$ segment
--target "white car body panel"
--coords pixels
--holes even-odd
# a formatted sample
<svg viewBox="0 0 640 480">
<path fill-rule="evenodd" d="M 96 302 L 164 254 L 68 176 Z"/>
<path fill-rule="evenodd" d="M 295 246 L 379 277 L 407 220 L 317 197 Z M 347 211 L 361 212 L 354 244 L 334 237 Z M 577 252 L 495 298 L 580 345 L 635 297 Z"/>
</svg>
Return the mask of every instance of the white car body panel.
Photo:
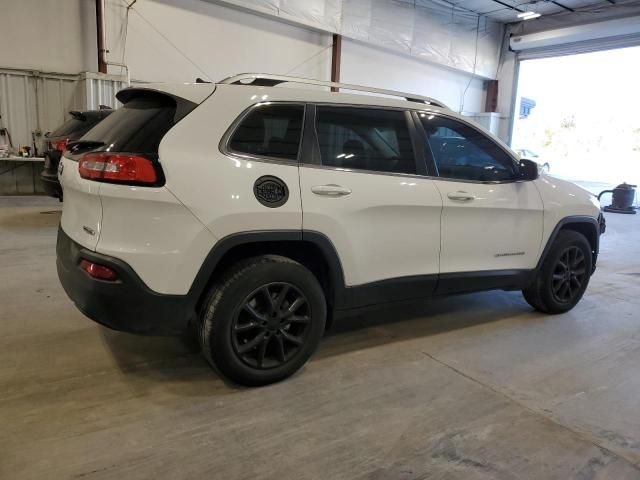
<svg viewBox="0 0 640 480">
<path fill-rule="evenodd" d="M 518 269 L 530 269 L 535 267 L 540 247 L 543 221 L 543 206 L 540 195 L 533 182 L 487 183 L 457 182 L 442 179 L 435 182 L 443 198 L 441 254 L 441 273 Z M 475 199 L 464 201 L 448 198 L 458 193 L 467 193 Z"/>
<path fill-rule="evenodd" d="M 347 287 L 386 279 L 417 275 L 437 274 L 439 269 L 440 218 L 442 209 L 442 201 L 432 179 L 410 176 L 374 174 L 364 172 L 308 167 L 303 166 L 300 170 L 300 177 L 304 215 L 303 229 L 322 233 L 330 239 L 339 254 Z M 318 195 L 312 192 L 312 188 L 320 185 L 337 185 L 352 190 L 350 194 L 338 197 Z"/>
<path fill-rule="evenodd" d="M 542 235 L 542 247 L 543 249 L 558 223 L 564 218 L 572 216 L 584 216 L 597 219 L 600 213 L 600 204 L 596 196 L 575 184 L 568 181 L 559 179 L 549 175 L 543 175 L 534 182 L 539 191 L 544 205 L 544 223 Z"/>
<path fill-rule="evenodd" d="M 302 230 L 302 214 L 300 198 L 298 167 L 294 165 L 247 159 L 239 155 L 229 156 L 222 153 L 219 148 L 220 140 L 229 127 L 245 109 L 256 102 L 251 99 L 253 88 L 227 86 L 219 86 L 212 96 L 169 131 L 160 145 L 160 162 L 167 178 L 166 187 L 176 195 L 212 233 L 218 239 L 241 232 L 268 230 Z M 277 176 L 287 184 L 289 192 L 288 201 L 282 206 L 275 209 L 264 206 L 254 196 L 253 187 L 256 180 L 265 175 Z M 193 176 L 183 173 L 193 171 Z"/>
<path fill-rule="evenodd" d="M 119 258 L 131 266 L 147 286 L 158 293 L 185 295 L 208 254 L 219 240 L 238 233 L 261 231 L 317 231 L 328 237 L 336 248 L 348 287 L 386 279 L 443 273 L 534 268 L 555 226 L 565 216 L 584 215 L 597 219 L 600 207 L 590 194 L 574 185 L 545 175 L 536 181 L 493 184 L 451 181 L 437 178 L 333 169 L 302 165 L 255 158 L 221 151 L 221 140 L 231 125 L 246 109 L 260 102 L 330 103 L 390 107 L 427 112 L 440 112 L 468 123 L 468 119 L 433 106 L 382 97 L 289 88 L 206 84 L 170 86 L 153 84 L 141 88 L 163 91 L 202 103 L 165 134 L 159 148 L 159 160 L 167 181 L 163 187 L 145 188 L 94 182 L 79 178 L 78 163 L 65 158 L 61 177 L 65 198 L 61 227 L 74 241 L 91 250 Z M 288 201 L 279 208 L 269 208 L 257 201 L 253 192 L 254 182 L 263 175 L 277 176 L 288 185 Z M 350 189 L 351 194 L 335 198 L 311 193 L 311 187 L 332 184 Z M 471 202 L 460 202 L 450 199 L 447 194 L 464 190 L 475 197 Z M 481 127 L 476 127 L 501 145 L 507 147 Z"/>
<path fill-rule="evenodd" d="M 88 249 L 95 250 L 101 231 L 102 221 L 102 207 L 99 192 L 101 184 L 97 182 L 86 180 L 80 177 L 77 162 L 62 156 L 58 168 L 58 176 L 64 191 L 64 199 L 61 226 L 70 238 Z"/>
<path fill-rule="evenodd" d="M 149 288 L 159 293 L 181 295 L 187 293 L 204 259 L 215 242 L 215 238 L 177 198 L 164 187 L 150 188 L 102 183 L 82 179 L 79 174 L 77 162 L 64 157 L 64 167 L 60 178 L 65 194 L 61 224 L 63 229 L 74 241 L 91 250 L 118 258 L 129 264 Z"/>
<path fill-rule="evenodd" d="M 100 194 L 103 208 L 102 231 L 96 248 L 97 252 L 118 258 L 129 264 L 149 288 L 159 293 L 181 295 L 187 293 L 198 271 L 216 239 L 192 213 L 165 187 L 155 188 L 141 187 L 101 183 Z"/>
</svg>

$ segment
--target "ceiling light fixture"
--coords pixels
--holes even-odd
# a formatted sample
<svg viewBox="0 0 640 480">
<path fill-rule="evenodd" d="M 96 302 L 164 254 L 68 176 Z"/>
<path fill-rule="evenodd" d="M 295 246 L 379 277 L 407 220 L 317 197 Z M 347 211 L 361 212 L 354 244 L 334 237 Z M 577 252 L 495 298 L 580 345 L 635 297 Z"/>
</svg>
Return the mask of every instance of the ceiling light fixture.
<svg viewBox="0 0 640 480">
<path fill-rule="evenodd" d="M 541 15 L 542 14 L 531 11 L 526 11 L 528 12 L 523 12 L 518 14 L 517 17 L 523 20 L 529 20 L 537 18 L 541 16 Z"/>
</svg>

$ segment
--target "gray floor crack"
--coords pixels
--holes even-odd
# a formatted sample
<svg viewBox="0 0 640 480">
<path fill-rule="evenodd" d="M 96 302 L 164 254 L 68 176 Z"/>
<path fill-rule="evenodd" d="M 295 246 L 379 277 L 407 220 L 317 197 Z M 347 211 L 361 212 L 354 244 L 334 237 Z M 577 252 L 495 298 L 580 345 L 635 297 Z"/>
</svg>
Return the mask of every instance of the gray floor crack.
<svg viewBox="0 0 640 480">
<path fill-rule="evenodd" d="M 420 350 L 422 354 L 446 368 L 483 387 L 486 388 L 535 415 L 543 418 L 578 437 L 588 443 L 606 452 L 616 458 L 621 459 L 640 469 L 640 462 L 634 460 L 619 452 L 613 450 L 595 440 L 594 438 L 557 421 L 543 412 L 535 409 L 506 394 L 502 391 L 489 384 L 485 383 L 478 379 L 451 365 L 427 352 Z"/>
</svg>

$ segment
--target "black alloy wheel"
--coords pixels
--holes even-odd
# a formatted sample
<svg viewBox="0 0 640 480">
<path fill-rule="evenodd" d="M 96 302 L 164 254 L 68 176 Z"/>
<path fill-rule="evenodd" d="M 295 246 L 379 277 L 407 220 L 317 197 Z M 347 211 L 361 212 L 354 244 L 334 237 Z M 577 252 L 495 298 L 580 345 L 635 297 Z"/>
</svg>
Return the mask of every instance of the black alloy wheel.
<svg viewBox="0 0 640 480">
<path fill-rule="evenodd" d="M 552 291 L 554 299 L 561 303 L 567 303 L 572 302 L 577 294 L 582 292 L 582 287 L 587 275 L 585 256 L 582 250 L 576 246 L 570 246 L 563 251 L 556 263 L 554 267 L 552 279 Z"/>
<path fill-rule="evenodd" d="M 248 295 L 237 310 L 232 325 L 232 343 L 235 353 L 250 367 L 260 369 L 270 369 L 283 365 L 297 353 L 305 342 L 308 333 L 311 316 L 310 305 L 305 295 L 292 284 L 284 282 L 274 282 L 259 287 Z"/>
<path fill-rule="evenodd" d="M 327 313 L 327 304 L 323 289 L 315 275 L 305 265 L 283 256 L 269 254 L 243 259 L 234 264 L 218 277 L 216 283 L 211 288 L 200 313 L 199 336 L 203 353 L 208 362 L 225 378 L 241 385 L 254 386 L 267 385 L 287 378 L 301 368 L 317 349 L 325 328 Z"/>
<path fill-rule="evenodd" d="M 550 314 L 559 314 L 569 311 L 580 301 L 588 286 L 593 269 L 594 258 L 591 244 L 582 233 L 571 230 L 561 230 L 543 259 L 540 267 L 535 271 L 535 275 L 530 284 L 523 291 L 524 298 L 529 304 L 539 311 Z"/>
</svg>

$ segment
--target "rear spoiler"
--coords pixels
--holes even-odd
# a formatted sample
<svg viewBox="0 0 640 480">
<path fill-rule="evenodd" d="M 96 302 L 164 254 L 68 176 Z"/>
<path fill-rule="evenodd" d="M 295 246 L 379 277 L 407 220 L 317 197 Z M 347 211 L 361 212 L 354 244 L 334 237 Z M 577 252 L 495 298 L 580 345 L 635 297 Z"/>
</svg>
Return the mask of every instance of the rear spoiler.
<svg viewBox="0 0 640 480">
<path fill-rule="evenodd" d="M 153 92 L 166 95 L 173 98 L 186 100 L 199 105 L 215 91 L 215 84 L 203 83 L 179 84 L 164 84 L 159 83 L 155 84 L 142 84 L 120 90 L 115 96 L 120 102 L 125 103 L 135 96 L 143 92 Z"/>
<path fill-rule="evenodd" d="M 69 114 L 75 119 L 82 121 L 86 121 L 87 119 L 85 115 L 82 112 L 78 111 L 69 111 Z"/>
<path fill-rule="evenodd" d="M 211 85 L 205 90 L 202 89 L 198 92 L 193 92 L 188 89 L 184 89 L 193 85 L 172 86 L 174 85 L 163 85 L 164 88 L 154 88 L 150 86 L 134 87 L 127 88 L 120 91 L 116 94 L 116 98 L 122 103 L 125 104 L 136 98 L 146 97 L 149 98 L 155 98 L 161 101 L 172 101 L 175 103 L 176 111 L 174 118 L 175 123 L 186 116 L 208 97 L 214 92 L 215 86 Z M 172 87 L 182 87 L 184 88 L 170 88 Z"/>
</svg>

